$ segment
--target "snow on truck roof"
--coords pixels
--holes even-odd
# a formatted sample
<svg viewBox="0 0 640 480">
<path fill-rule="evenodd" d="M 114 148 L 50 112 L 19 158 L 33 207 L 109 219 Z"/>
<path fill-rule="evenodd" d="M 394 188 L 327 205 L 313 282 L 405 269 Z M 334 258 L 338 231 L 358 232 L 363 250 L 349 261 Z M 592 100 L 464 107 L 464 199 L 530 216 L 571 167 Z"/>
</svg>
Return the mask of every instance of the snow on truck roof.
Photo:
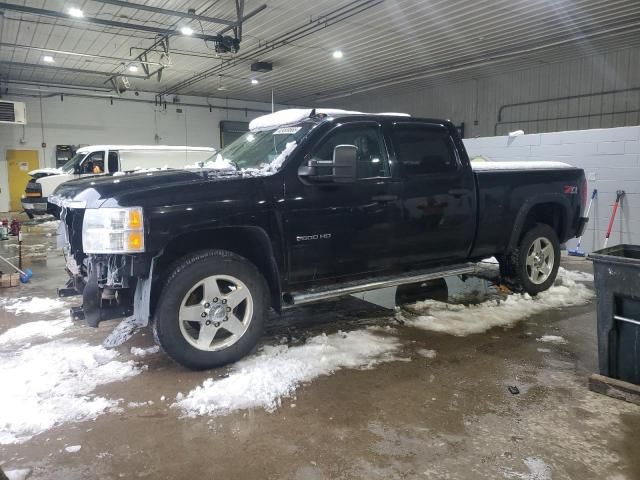
<svg viewBox="0 0 640 480">
<path fill-rule="evenodd" d="M 157 145 L 92 145 L 88 146 L 84 146 L 77 149 L 76 152 L 83 153 L 105 150 L 136 150 L 159 151 L 207 151 L 214 152 L 216 148 L 208 147 L 176 146 Z"/>
<path fill-rule="evenodd" d="M 543 161 L 482 161 L 480 162 L 471 162 L 472 169 L 476 171 L 516 170 L 539 170 L 558 169 L 575 168 L 571 165 L 563 162 Z"/>
<path fill-rule="evenodd" d="M 249 131 L 256 131 L 276 128 L 281 126 L 299 122 L 309 117 L 314 110 L 316 114 L 323 114 L 328 116 L 343 115 L 380 115 L 408 117 L 411 115 L 404 113 L 376 113 L 374 114 L 362 112 L 337 109 L 288 109 L 282 110 L 258 117 L 250 122 L 249 127 Z"/>
</svg>

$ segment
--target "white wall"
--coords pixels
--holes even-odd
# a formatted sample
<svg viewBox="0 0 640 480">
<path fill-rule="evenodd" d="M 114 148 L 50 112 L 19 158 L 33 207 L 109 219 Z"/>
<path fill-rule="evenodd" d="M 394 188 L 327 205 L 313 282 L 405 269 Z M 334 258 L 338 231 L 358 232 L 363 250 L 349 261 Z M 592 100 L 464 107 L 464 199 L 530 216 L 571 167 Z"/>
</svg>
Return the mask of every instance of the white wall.
<svg viewBox="0 0 640 480">
<path fill-rule="evenodd" d="M 491 160 L 500 161 L 512 160 L 531 161 L 547 160 L 564 162 L 584 169 L 588 180 L 589 196 L 595 187 L 598 192 L 582 242 L 583 251 L 590 252 L 601 248 L 607 228 L 617 190 L 624 190 L 626 194 L 618 211 L 609 244 L 630 243 L 640 244 L 640 126 L 605 129 L 598 129 L 525 135 L 511 138 L 507 136 L 465 139 L 464 142 L 470 157 L 482 155 Z M 570 240 L 567 248 L 575 247 L 577 240 Z"/>
<path fill-rule="evenodd" d="M 40 151 L 40 167 L 55 166 L 55 148 L 57 144 L 150 144 L 204 146 L 220 147 L 219 121 L 223 120 L 248 121 L 263 113 L 248 111 L 237 111 L 205 108 L 168 104 L 166 108 L 147 103 L 134 103 L 120 100 L 116 97 L 111 105 L 110 99 L 79 98 L 65 95 L 62 102 L 59 95 L 43 99 L 29 97 L 13 96 L 9 93 L 3 99 L 26 102 L 27 106 L 27 127 L 0 124 L 0 212 L 8 211 L 9 199 L 6 149 L 34 149 Z M 270 104 L 209 98 L 209 103 L 220 106 L 247 108 L 270 111 Z M 182 103 L 207 104 L 206 99 L 198 97 L 180 97 Z M 141 93 L 139 97 L 130 96 L 123 98 L 154 99 Z M 160 136 L 160 142 L 155 141 L 155 134 Z M 175 112 L 179 107 L 183 113 Z M 40 147 L 44 141 L 47 147 Z"/>
</svg>

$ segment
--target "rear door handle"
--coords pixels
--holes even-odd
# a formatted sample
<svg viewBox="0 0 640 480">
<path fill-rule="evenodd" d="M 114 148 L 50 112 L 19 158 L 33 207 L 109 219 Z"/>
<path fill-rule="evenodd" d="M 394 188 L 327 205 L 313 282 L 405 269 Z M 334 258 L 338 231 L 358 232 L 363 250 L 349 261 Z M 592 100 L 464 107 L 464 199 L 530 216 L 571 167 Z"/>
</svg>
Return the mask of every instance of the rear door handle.
<svg viewBox="0 0 640 480">
<path fill-rule="evenodd" d="M 372 197 L 372 200 L 377 202 L 384 203 L 391 202 L 399 199 L 397 195 L 389 194 L 383 194 L 381 195 L 376 195 Z"/>
</svg>

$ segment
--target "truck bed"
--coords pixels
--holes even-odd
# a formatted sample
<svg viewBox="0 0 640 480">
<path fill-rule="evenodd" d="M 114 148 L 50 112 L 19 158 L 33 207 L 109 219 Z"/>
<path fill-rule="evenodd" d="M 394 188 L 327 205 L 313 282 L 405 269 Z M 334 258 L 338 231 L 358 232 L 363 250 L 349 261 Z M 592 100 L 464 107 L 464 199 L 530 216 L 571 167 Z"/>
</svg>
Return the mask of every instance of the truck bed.
<svg viewBox="0 0 640 480">
<path fill-rule="evenodd" d="M 584 174 L 582 170 L 561 162 L 491 162 L 471 162 L 476 181 L 478 204 L 478 225 L 476 239 L 470 258 L 479 258 L 507 250 L 508 243 L 512 240 L 513 232 L 522 226 L 523 219 L 518 218 L 519 213 L 528 210 L 527 206 L 534 198 L 536 202 L 545 201 L 560 203 L 564 206 L 562 217 L 557 220 L 562 227 L 561 243 L 573 237 L 577 228 L 574 221 L 580 217 L 581 201 L 579 191 L 583 188 Z"/>
</svg>

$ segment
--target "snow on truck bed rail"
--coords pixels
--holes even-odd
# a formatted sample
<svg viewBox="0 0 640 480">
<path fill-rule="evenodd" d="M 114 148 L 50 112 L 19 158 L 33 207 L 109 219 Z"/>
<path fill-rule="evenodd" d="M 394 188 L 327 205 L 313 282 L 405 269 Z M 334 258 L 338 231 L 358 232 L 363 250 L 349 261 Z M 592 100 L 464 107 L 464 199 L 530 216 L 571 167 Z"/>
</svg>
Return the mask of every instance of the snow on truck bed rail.
<svg viewBox="0 0 640 480">
<path fill-rule="evenodd" d="M 476 171 L 516 170 L 534 170 L 557 169 L 573 168 L 573 166 L 569 164 L 561 162 L 543 161 L 507 161 L 503 162 L 491 161 L 484 162 L 471 162 L 472 169 Z"/>
<path fill-rule="evenodd" d="M 256 131 L 276 128 L 280 126 L 299 122 L 309 117 L 313 109 L 288 109 L 282 110 L 258 117 L 250 122 L 249 127 L 249 131 Z M 316 114 L 335 115 L 368 115 L 368 113 L 337 109 L 316 109 Z M 405 113 L 378 113 L 377 115 L 402 116 L 408 117 L 409 115 Z"/>
</svg>

